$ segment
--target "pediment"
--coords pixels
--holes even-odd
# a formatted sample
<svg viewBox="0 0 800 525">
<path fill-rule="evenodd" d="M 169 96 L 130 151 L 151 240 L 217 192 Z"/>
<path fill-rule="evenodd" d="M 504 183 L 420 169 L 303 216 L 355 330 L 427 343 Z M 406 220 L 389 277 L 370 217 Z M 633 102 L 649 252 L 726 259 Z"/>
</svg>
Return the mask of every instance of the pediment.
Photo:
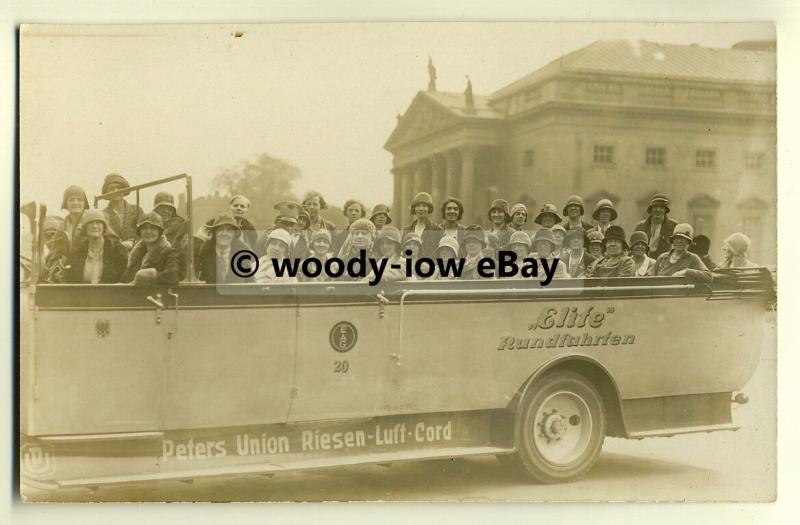
<svg viewBox="0 0 800 525">
<path fill-rule="evenodd" d="M 721 202 L 717 199 L 709 195 L 704 193 L 695 196 L 689 200 L 687 204 L 691 207 L 696 208 L 716 208 L 720 206 Z"/>
<path fill-rule="evenodd" d="M 420 93 L 418 93 L 403 116 L 398 117 L 398 123 L 384 147 L 390 151 L 400 145 L 408 143 L 427 136 L 440 130 L 448 127 L 458 122 L 459 118 L 446 108 Z"/>
</svg>

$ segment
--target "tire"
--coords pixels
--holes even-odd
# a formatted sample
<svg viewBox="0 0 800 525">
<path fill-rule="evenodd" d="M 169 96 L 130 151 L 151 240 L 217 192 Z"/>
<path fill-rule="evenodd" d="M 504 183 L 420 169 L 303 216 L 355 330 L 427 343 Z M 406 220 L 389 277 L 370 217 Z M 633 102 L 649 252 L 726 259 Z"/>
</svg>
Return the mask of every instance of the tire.
<svg viewBox="0 0 800 525">
<path fill-rule="evenodd" d="M 529 478 L 542 483 L 551 484 L 575 481 L 585 475 L 592 467 L 599 456 L 604 440 L 606 428 L 605 408 L 602 397 L 593 384 L 580 374 L 570 371 L 555 371 L 536 380 L 524 397 L 517 414 L 516 437 L 518 452 L 510 457 L 517 471 L 521 471 Z"/>
</svg>

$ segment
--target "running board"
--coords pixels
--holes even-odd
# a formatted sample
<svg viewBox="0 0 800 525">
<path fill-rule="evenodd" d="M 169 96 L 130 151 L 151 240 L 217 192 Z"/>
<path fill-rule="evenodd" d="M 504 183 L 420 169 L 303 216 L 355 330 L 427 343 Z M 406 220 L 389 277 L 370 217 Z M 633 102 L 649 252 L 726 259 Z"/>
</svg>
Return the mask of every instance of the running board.
<svg viewBox="0 0 800 525">
<path fill-rule="evenodd" d="M 140 482 L 167 481 L 184 481 L 205 478 L 248 475 L 261 475 L 302 470 L 316 470 L 346 466 L 389 463 L 462 457 L 514 453 L 515 449 L 485 446 L 483 447 L 457 447 L 441 449 L 432 449 L 428 452 L 419 450 L 377 453 L 366 455 L 357 455 L 339 458 L 324 458 L 294 462 L 287 464 L 266 463 L 251 465 L 243 465 L 221 468 L 175 471 L 135 475 L 126 475 L 76 479 L 48 482 L 43 482 L 30 479 L 23 479 L 23 483 L 34 488 L 49 490 L 84 487 L 91 488 L 106 486 L 121 485 Z"/>
<path fill-rule="evenodd" d="M 675 435 L 696 433 L 722 431 L 736 431 L 741 427 L 733 424 L 718 424 L 716 425 L 709 425 L 689 427 L 662 429 L 658 429 L 642 431 L 628 433 L 628 438 L 635 439 L 639 439 L 653 437 L 670 437 Z"/>
</svg>

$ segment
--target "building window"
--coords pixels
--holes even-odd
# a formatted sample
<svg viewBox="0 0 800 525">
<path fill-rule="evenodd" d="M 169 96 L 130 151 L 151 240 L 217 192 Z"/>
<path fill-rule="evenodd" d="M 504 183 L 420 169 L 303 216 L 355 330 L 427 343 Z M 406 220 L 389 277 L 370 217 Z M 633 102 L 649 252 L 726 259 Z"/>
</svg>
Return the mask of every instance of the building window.
<svg viewBox="0 0 800 525">
<path fill-rule="evenodd" d="M 526 167 L 532 167 L 534 164 L 534 150 L 532 149 L 528 149 L 523 152 L 523 166 Z"/>
<path fill-rule="evenodd" d="M 666 162 L 666 152 L 665 148 L 659 147 L 647 147 L 645 153 L 645 164 L 649 166 L 664 166 Z"/>
<path fill-rule="evenodd" d="M 695 160 L 695 167 L 700 168 L 705 168 L 712 169 L 716 167 L 716 152 L 713 150 L 697 150 Z"/>
<path fill-rule="evenodd" d="M 604 145 L 594 145 L 593 155 L 593 159 L 594 163 L 599 164 L 614 164 L 614 146 Z"/>
<path fill-rule="evenodd" d="M 760 151 L 747 151 L 745 160 L 746 168 L 753 170 L 763 170 L 765 163 L 765 153 Z"/>
</svg>

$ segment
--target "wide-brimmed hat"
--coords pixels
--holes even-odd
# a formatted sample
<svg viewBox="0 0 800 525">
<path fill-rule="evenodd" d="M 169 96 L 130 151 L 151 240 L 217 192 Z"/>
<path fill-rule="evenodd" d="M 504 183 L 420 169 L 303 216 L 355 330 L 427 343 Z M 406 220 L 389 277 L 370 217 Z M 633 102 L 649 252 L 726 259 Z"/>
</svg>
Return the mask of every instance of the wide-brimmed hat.
<svg viewBox="0 0 800 525">
<path fill-rule="evenodd" d="M 551 230 L 546 228 L 542 228 L 535 233 L 533 238 L 532 243 L 535 249 L 536 243 L 542 241 L 546 241 L 550 243 L 554 248 L 556 245 L 553 234 Z"/>
<path fill-rule="evenodd" d="M 104 213 L 100 210 L 96 209 L 91 209 L 84 212 L 81 218 L 80 222 L 80 226 L 83 230 L 88 223 L 93 222 L 99 222 L 103 223 L 104 227 L 104 232 L 107 232 L 109 229 L 107 218 Z"/>
<path fill-rule="evenodd" d="M 509 203 L 504 199 L 495 199 L 489 208 L 487 215 L 491 221 L 491 212 L 494 210 L 501 210 L 504 214 L 506 224 L 511 221 L 511 216 L 509 213 Z"/>
<path fill-rule="evenodd" d="M 162 205 L 171 207 L 177 214 L 177 209 L 174 202 L 174 196 L 167 192 L 160 192 L 155 195 L 153 209 L 155 209 Z"/>
<path fill-rule="evenodd" d="M 445 235 L 440 239 L 437 247 L 436 252 L 438 255 L 439 250 L 443 248 L 450 248 L 457 257 L 460 247 L 458 242 L 456 238 L 451 236 Z"/>
<path fill-rule="evenodd" d="M 316 241 L 322 239 L 326 240 L 330 245 L 332 242 L 332 237 L 330 231 L 325 228 L 319 228 L 321 229 L 314 230 L 311 234 L 310 240 L 312 244 Z"/>
<path fill-rule="evenodd" d="M 380 214 L 384 214 L 386 217 L 386 225 L 391 224 L 390 209 L 387 205 L 383 204 L 377 204 L 373 209 L 370 215 L 370 220 L 374 220 L 375 217 Z"/>
<path fill-rule="evenodd" d="M 418 192 L 415 196 L 410 206 L 410 210 L 413 215 L 417 204 L 426 204 L 429 209 L 429 213 L 432 213 L 434 208 L 433 203 L 433 198 L 429 193 L 425 192 Z"/>
<path fill-rule="evenodd" d="M 374 239 L 376 232 L 376 226 L 369 220 L 365 218 L 360 218 L 353 222 L 349 227 L 351 231 L 356 230 L 364 230 L 370 232 L 370 233 Z"/>
<path fill-rule="evenodd" d="M 457 198 L 453 197 L 448 197 L 440 204 L 440 210 L 442 219 L 445 219 L 445 210 L 448 203 L 452 202 L 456 204 L 459 209 L 459 213 L 457 219 L 458 221 L 462 218 L 464 211 L 464 205 L 462 201 Z"/>
<path fill-rule="evenodd" d="M 638 242 L 644 244 L 649 251 L 649 238 L 647 233 L 642 231 L 637 230 L 632 233 L 630 237 L 630 247 L 634 246 Z"/>
<path fill-rule="evenodd" d="M 108 193 L 108 186 L 112 184 L 112 183 L 116 183 L 122 186 L 122 188 L 126 188 L 131 187 L 129 183 L 122 175 L 115 173 L 111 173 L 106 175 L 102 186 L 102 193 L 104 194 Z"/>
<path fill-rule="evenodd" d="M 278 240 L 282 242 L 286 245 L 287 249 L 291 244 L 291 237 L 290 233 L 286 230 L 282 228 L 274 228 L 268 235 L 264 246 L 268 245 L 271 240 Z"/>
<path fill-rule="evenodd" d="M 552 215 L 555 219 L 555 223 L 559 223 L 562 221 L 561 217 L 558 213 L 557 207 L 553 204 L 548 203 L 543 206 L 534 221 L 536 223 L 541 225 L 542 218 L 546 215 Z"/>
<path fill-rule="evenodd" d="M 623 249 L 628 249 L 627 237 L 624 230 L 621 226 L 615 225 L 610 225 L 606 230 L 603 240 L 603 244 L 604 250 L 608 240 L 615 239 L 621 241 L 623 245 Z"/>
<path fill-rule="evenodd" d="M 390 241 L 394 243 L 399 246 L 401 245 L 401 233 L 396 227 L 392 226 L 384 226 L 377 234 L 375 241 L 376 244 L 384 240 Z"/>
<path fill-rule="evenodd" d="M 145 213 L 136 228 L 137 234 L 141 227 L 146 224 L 149 224 L 158 228 L 159 228 L 162 232 L 164 228 L 163 223 L 161 216 L 154 212 Z"/>
<path fill-rule="evenodd" d="M 604 237 L 603 233 L 595 230 L 589 231 L 586 235 L 586 240 L 588 244 L 595 243 L 602 243 Z"/>
<path fill-rule="evenodd" d="M 531 244 L 531 238 L 526 232 L 522 231 L 516 231 L 511 234 L 509 241 L 509 246 L 516 244 L 522 244 L 530 248 Z"/>
<path fill-rule="evenodd" d="M 693 228 L 690 224 L 686 223 L 681 223 L 676 225 L 674 229 L 671 238 L 671 242 L 676 236 L 683 237 L 691 243 L 694 237 L 694 232 Z"/>
<path fill-rule="evenodd" d="M 273 207 L 278 213 L 275 220 L 281 220 L 295 224 L 296 224 L 301 206 L 296 203 L 288 201 L 281 201 L 276 203 L 275 203 Z"/>
<path fill-rule="evenodd" d="M 64 193 L 63 193 L 61 209 L 67 209 L 67 201 L 69 197 L 77 196 L 83 199 L 84 203 L 84 209 L 88 209 L 90 208 L 86 193 L 82 188 L 76 185 L 72 185 L 65 189 Z"/>
<path fill-rule="evenodd" d="M 485 232 L 481 226 L 477 225 L 470 225 L 465 230 L 463 235 L 463 239 L 464 245 L 470 239 L 479 241 L 485 248 L 487 244 L 486 236 Z"/>
<path fill-rule="evenodd" d="M 611 221 L 616 220 L 618 216 L 617 212 L 614 207 L 614 205 L 611 200 L 607 199 L 601 199 L 597 204 L 593 212 L 592 216 L 595 220 L 599 220 L 599 211 L 603 209 L 609 209 L 611 212 Z"/>
<path fill-rule="evenodd" d="M 237 233 L 240 232 L 240 228 L 233 217 L 233 216 L 227 213 L 219 214 L 214 218 L 211 227 L 213 231 L 220 227 L 225 226 L 229 226 L 235 229 Z"/>
<path fill-rule="evenodd" d="M 652 197 L 646 211 L 650 215 L 652 208 L 655 204 L 661 204 L 666 208 L 666 213 L 670 212 L 669 206 L 670 202 L 668 198 L 665 194 L 661 193 L 655 193 Z"/>
<path fill-rule="evenodd" d="M 555 231 L 561 231 L 563 234 L 565 239 L 567 231 L 562 224 L 555 224 L 550 230 L 551 230 L 551 232 L 555 233 Z"/>
<path fill-rule="evenodd" d="M 518 211 L 522 211 L 524 214 L 524 222 L 526 223 L 529 215 L 527 206 L 522 203 L 516 203 L 511 207 L 510 214 L 512 218 Z"/>
<path fill-rule="evenodd" d="M 366 208 L 364 204 L 360 200 L 356 199 L 348 199 L 344 204 L 342 210 L 343 215 L 347 217 L 347 209 L 355 204 L 359 205 L 361 209 L 361 216 L 362 218 L 366 216 Z"/>
<path fill-rule="evenodd" d="M 563 208 L 563 215 L 567 217 L 568 213 L 567 208 L 572 205 L 578 205 L 580 208 L 580 216 L 584 215 L 585 211 L 584 200 L 578 195 L 571 195 L 567 200 Z"/>
</svg>

